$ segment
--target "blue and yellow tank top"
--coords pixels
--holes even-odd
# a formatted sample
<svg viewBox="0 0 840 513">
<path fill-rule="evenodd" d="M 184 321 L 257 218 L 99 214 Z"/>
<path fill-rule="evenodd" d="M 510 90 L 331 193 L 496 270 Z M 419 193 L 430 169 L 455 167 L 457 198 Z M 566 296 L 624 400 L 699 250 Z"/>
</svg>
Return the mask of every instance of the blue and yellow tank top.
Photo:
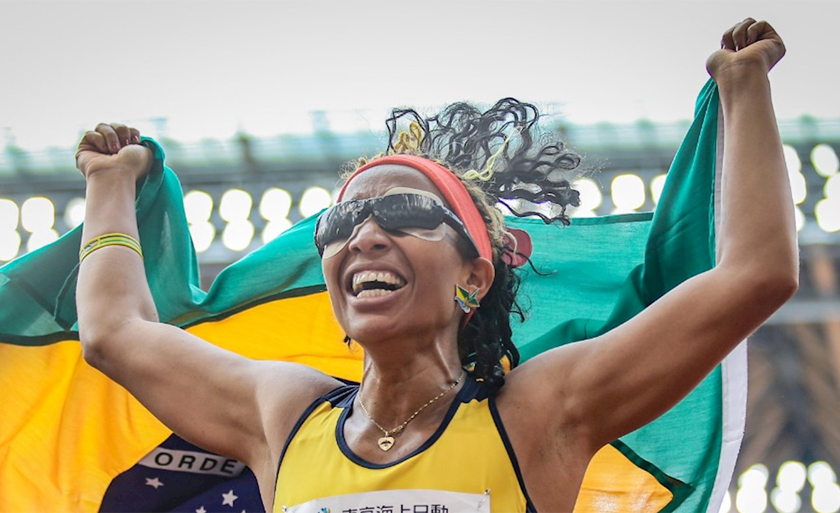
<svg viewBox="0 0 840 513">
<path fill-rule="evenodd" d="M 332 391 L 313 403 L 303 414 L 291 434 L 280 458 L 273 512 L 300 513 L 451 513 L 466 511 L 485 513 L 534 512 L 525 489 L 515 456 L 497 411 L 494 397 L 484 385 L 469 378 L 455 398 L 437 431 L 415 451 L 393 463 L 377 464 L 366 461 L 351 451 L 344 438 L 344 423 L 351 413 L 358 386 L 345 386 Z"/>
</svg>

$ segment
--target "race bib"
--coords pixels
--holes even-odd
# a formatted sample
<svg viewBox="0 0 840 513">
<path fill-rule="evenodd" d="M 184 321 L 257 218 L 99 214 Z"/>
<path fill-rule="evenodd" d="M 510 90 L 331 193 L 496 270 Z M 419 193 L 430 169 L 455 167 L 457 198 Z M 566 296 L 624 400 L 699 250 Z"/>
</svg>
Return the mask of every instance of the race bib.
<svg viewBox="0 0 840 513">
<path fill-rule="evenodd" d="M 341 495 L 314 500 L 289 507 L 283 506 L 282 510 L 287 513 L 490 513 L 490 495 L 489 490 L 482 494 L 477 494 L 432 490 L 413 490 L 402 490 L 378 491 Z"/>
</svg>

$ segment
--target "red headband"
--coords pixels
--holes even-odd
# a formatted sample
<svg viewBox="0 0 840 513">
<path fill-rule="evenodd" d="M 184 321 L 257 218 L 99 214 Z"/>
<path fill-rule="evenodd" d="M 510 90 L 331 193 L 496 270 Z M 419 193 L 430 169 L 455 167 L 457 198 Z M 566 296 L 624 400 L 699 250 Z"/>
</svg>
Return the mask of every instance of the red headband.
<svg viewBox="0 0 840 513">
<path fill-rule="evenodd" d="M 420 156 L 408 155 L 392 155 L 376 159 L 357 169 L 347 180 L 338 195 L 338 199 L 340 202 L 348 185 L 357 175 L 374 166 L 385 164 L 395 164 L 408 166 L 419 171 L 429 178 L 440 191 L 458 218 L 463 222 L 474 242 L 481 256 L 493 261 L 488 231 L 482 217 L 461 180 L 446 168 L 435 162 Z"/>
</svg>

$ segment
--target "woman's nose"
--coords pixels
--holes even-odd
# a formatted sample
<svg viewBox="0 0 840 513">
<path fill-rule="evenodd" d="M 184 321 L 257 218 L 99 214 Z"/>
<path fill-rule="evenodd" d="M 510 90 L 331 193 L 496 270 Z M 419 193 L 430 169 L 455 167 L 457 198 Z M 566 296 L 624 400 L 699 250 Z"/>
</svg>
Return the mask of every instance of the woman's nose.
<svg viewBox="0 0 840 513">
<path fill-rule="evenodd" d="M 348 242 L 348 249 L 354 253 L 360 253 L 383 250 L 390 246 L 391 240 L 387 232 L 378 225 L 372 214 L 360 224 L 356 229 Z"/>
</svg>

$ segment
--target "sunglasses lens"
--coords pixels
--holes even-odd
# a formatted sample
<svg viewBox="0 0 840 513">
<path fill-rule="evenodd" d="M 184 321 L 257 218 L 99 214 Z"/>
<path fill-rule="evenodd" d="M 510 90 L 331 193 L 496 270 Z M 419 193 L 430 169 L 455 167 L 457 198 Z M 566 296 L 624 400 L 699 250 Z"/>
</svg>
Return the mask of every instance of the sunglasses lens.
<svg viewBox="0 0 840 513">
<path fill-rule="evenodd" d="M 317 240 L 318 245 L 324 259 L 333 257 L 339 253 L 358 232 L 360 228 L 372 215 L 379 227 L 390 233 L 401 235 L 409 235 L 424 240 L 436 242 L 445 239 L 447 229 L 446 224 L 452 224 L 448 217 L 456 221 L 460 229 L 454 230 L 471 240 L 455 217 L 438 202 L 431 198 L 415 194 L 395 194 L 372 199 L 350 201 L 335 206 L 326 212 L 319 222 Z"/>
<path fill-rule="evenodd" d="M 443 222 L 443 208 L 439 203 L 430 198 L 414 194 L 401 194 L 383 197 L 374 209 L 377 221 L 384 229 L 394 232 L 409 229 L 434 230 Z"/>
<path fill-rule="evenodd" d="M 364 221 L 354 226 L 351 225 L 351 220 L 345 218 L 333 220 L 338 224 L 333 231 L 334 235 L 325 239 L 326 241 L 322 248 L 322 259 L 330 258 L 338 254 L 357 233 L 364 223 Z"/>
<path fill-rule="evenodd" d="M 469 257 L 477 256 L 478 252 L 472 239 L 460 220 L 455 214 L 434 199 L 427 196 L 412 194 L 404 194 L 402 198 L 402 202 L 387 212 L 388 216 L 381 219 L 377 217 L 380 225 L 391 231 L 413 236 L 427 241 L 441 241 L 447 236 L 447 224 L 459 235 L 465 239 L 471 249 Z"/>
<path fill-rule="evenodd" d="M 321 254 L 322 258 L 328 258 L 338 253 L 348 241 L 355 228 L 354 223 L 356 217 L 350 204 L 344 203 L 332 207 L 322 214 L 317 224 L 315 242 Z"/>
</svg>

